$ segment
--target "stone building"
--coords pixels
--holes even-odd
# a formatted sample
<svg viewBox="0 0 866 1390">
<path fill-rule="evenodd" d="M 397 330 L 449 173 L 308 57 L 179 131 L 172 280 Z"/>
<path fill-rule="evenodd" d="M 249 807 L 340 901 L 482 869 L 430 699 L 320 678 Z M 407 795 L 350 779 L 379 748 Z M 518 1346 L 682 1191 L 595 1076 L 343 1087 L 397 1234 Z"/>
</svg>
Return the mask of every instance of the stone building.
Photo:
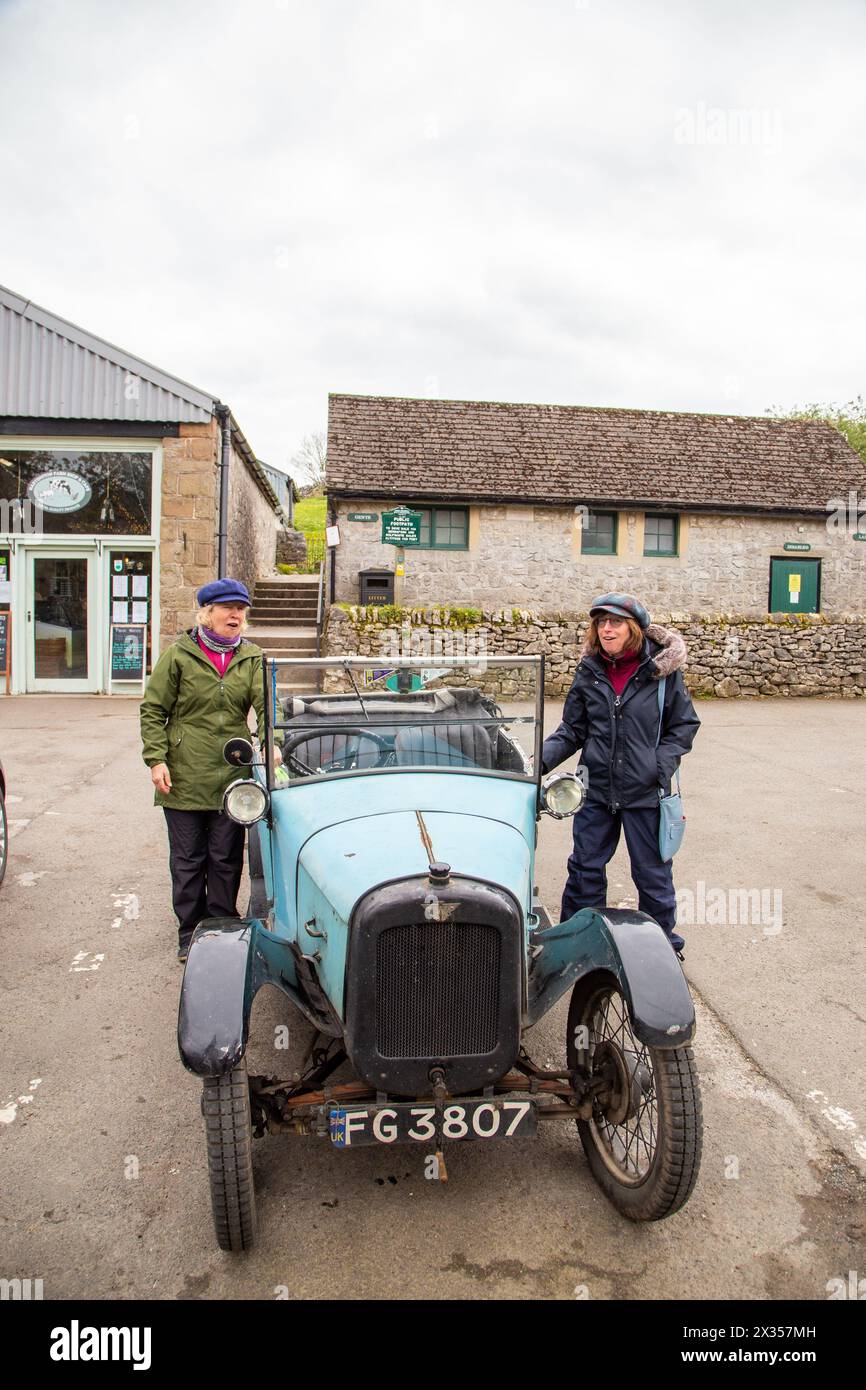
<svg viewBox="0 0 866 1390">
<path fill-rule="evenodd" d="M 71 324 L 10 291 L 0 288 L 0 623 L 11 659 L 11 691 L 120 692 L 140 688 L 137 659 L 143 651 L 146 675 L 155 657 L 194 618 L 196 589 L 219 573 L 233 573 L 252 587 L 258 577 L 273 573 L 277 519 L 285 519 L 279 500 L 229 408 L 214 397 Z M 220 524 L 223 479 L 227 482 L 225 525 Z"/>
<path fill-rule="evenodd" d="M 727 614 L 761 621 L 772 613 L 819 614 L 831 620 L 866 613 L 866 465 L 838 431 L 822 422 L 593 408 L 332 395 L 329 400 L 327 487 L 331 521 L 338 523 L 340 539 L 331 560 L 331 600 L 358 603 L 360 571 L 395 568 L 395 549 L 381 542 L 381 512 L 403 504 L 421 513 L 421 546 L 405 548 L 404 604 L 424 607 L 441 604 L 489 610 L 519 608 L 542 613 L 584 611 L 592 596 L 609 589 L 636 592 L 655 613 Z"/>
</svg>

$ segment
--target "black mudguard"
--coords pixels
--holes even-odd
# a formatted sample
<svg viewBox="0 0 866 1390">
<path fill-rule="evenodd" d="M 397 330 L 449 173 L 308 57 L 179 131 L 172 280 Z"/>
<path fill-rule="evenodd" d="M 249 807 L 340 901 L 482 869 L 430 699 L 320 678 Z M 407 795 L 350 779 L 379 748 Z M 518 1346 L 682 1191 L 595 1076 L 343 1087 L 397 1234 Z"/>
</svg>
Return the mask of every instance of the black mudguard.
<svg viewBox="0 0 866 1390">
<path fill-rule="evenodd" d="M 178 1015 L 178 1047 L 184 1066 L 198 1076 L 215 1076 L 230 1072 L 238 1065 L 246 1049 L 252 1000 L 267 974 L 262 971 L 255 946 L 257 933 L 262 924 L 255 918 L 213 918 L 204 920 L 196 929 L 185 968 Z"/>
<path fill-rule="evenodd" d="M 530 938 L 530 965 L 528 985 L 528 1023 L 535 1024 L 568 989 L 593 972 L 604 971 L 616 977 L 627 1006 L 635 1035 L 648 1046 L 671 1049 L 692 1041 L 695 1029 L 694 1005 L 681 967 L 661 927 L 646 914 L 630 909 L 585 908 L 560 924 L 533 932 Z"/>
</svg>

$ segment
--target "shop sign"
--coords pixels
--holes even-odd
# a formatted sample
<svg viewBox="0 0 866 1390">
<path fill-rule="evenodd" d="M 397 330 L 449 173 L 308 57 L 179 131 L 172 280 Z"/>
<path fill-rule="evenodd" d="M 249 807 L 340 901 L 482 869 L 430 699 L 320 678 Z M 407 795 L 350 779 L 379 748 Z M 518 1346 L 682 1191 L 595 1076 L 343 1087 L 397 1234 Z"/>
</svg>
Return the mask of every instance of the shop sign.
<svg viewBox="0 0 866 1390">
<path fill-rule="evenodd" d="M 110 635 L 110 678 L 112 682 L 126 680 L 142 681 L 145 673 L 146 625 L 126 624 L 111 624 Z"/>
<path fill-rule="evenodd" d="M 46 512 L 57 513 L 71 513 L 85 507 L 90 500 L 92 493 L 91 485 L 87 480 L 78 474 L 67 471 L 57 470 L 37 475 L 27 484 L 27 495 L 34 504 Z"/>
<path fill-rule="evenodd" d="M 378 512 L 350 512 L 348 515 L 348 520 L 358 522 L 374 522 L 378 520 L 379 516 Z"/>
<path fill-rule="evenodd" d="M 804 542 L 785 542 L 782 548 L 786 551 L 806 552 L 811 550 L 811 544 Z"/>
</svg>

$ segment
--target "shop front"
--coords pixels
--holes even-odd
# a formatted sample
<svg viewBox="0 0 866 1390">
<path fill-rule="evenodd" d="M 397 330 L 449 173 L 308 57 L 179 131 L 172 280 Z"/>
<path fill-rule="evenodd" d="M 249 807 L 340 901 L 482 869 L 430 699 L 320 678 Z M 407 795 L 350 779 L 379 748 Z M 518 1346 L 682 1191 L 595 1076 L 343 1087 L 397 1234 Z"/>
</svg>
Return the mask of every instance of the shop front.
<svg viewBox="0 0 866 1390">
<path fill-rule="evenodd" d="M 0 609 L 8 611 L 11 692 L 135 693 L 149 671 L 159 620 L 158 550 L 161 447 L 152 442 L 6 439 L 0 440 Z"/>
</svg>

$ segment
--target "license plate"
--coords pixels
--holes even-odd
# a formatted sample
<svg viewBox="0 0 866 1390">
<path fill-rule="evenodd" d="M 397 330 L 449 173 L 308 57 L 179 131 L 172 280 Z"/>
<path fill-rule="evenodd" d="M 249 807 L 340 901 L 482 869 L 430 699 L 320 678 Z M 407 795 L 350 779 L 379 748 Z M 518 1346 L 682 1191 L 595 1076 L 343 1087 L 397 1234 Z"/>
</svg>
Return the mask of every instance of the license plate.
<svg viewBox="0 0 866 1390">
<path fill-rule="evenodd" d="M 528 1100 L 470 1101 L 448 1103 L 439 1113 L 434 1105 L 404 1103 L 382 1106 L 357 1106 L 332 1108 L 329 1113 L 329 1130 L 332 1145 L 342 1148 L 361 1145 L 470 1139 L 475 1140 L 532 1137 L 537 1133 L 537 1115 L 534 1103 Z"/>
</svg>

